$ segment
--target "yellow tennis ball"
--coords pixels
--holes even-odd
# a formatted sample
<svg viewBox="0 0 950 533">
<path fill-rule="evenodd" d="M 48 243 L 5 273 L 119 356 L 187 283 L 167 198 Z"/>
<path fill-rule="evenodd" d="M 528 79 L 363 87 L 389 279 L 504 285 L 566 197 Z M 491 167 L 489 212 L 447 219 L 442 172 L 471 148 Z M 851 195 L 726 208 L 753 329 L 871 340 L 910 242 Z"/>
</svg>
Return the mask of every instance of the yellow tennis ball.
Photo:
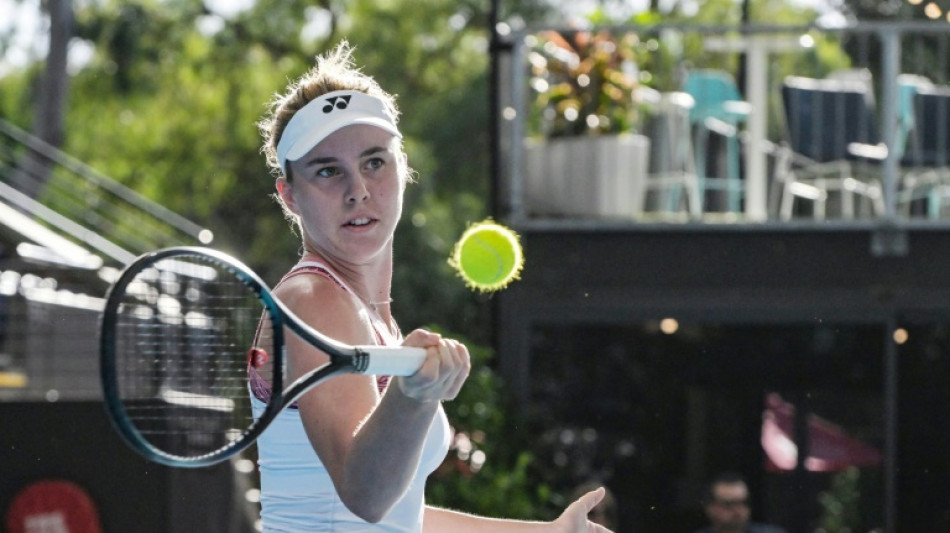
<svg viewBox="0 0 950 533">
<path fill-rule="evenodd" d="M 510 229 L 489 219 L 471 226 L 465 231 L 456 244 L 449 262 L 459 273 L 469 287 L 484 292 L 490 292 L 505 288 L 514 280 L 518 278 L 524 262 L 524 258 L 518 235 Z"/>
</svg>

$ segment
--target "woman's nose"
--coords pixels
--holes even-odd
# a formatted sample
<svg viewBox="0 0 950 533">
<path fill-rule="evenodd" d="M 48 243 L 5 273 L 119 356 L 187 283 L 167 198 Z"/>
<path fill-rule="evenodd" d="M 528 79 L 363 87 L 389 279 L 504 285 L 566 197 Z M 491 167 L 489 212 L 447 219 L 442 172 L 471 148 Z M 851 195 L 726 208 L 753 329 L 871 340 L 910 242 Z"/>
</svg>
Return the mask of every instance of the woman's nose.
<svg viewBox="0 0 950 533">
<path fill-rule="evenodd" d="M 365 201 L 370 197 L 365 178 L 358 172 L 352 172 L 346 200 L 350 203 L 355 203 Z"/>
</svg>

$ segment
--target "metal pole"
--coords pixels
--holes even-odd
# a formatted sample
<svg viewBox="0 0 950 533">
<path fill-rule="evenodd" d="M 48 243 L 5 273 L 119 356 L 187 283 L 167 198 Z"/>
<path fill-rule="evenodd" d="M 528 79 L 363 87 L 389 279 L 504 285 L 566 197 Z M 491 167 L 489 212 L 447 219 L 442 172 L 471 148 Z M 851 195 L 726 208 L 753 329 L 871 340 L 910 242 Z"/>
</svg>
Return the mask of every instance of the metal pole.
<svg viewBox="0 0 950 533">
<path fill-rule="evenodd" d="M 884 335 L 884 426 L 885 431 L 884 440 L 884 520 L 886 533 L 895 533 L 897 529 L 897 501 L 896 478 L 898 463 L 897 451 L 898 443 L 898 389 L 899 383 L 898 348 L 893 339 L 893 333 L 898 325 L 895 316 L 892 312 L 886 321 Z"/>
<path fill-rule="evenodd" d="M 899 72 L 901 46 L 899 35 L 895 30 L 883 30 L 881 34 L 882 44 L 882 137 L 888 148 L 887 155 L 883 165 L 884 206 L 885 210 L 884 216 L 885 220 L 893 220 L 896 216 L 896 200 L 898 184 L 898 158 L 896 142 L 897 125 L 899 120 L 897 79 Z"/>
<path fill-rule="evenodd" d="M 497 219 L 502 218 L 499 209 L 503 204 L 498 196 L 501 192 L 500 181 L 502 163 L 501 158 L 499 122 L 500 110 L 499 100 L 500 78 L 500 39 L 497 31 L 498 15 L 500 0 L 491 0 L 488 20 L 490 36 L 490 61 L 489 100 L 489 122 L 490 160 L 489 213 Z"/>
<path fill-rule="evenodd" d="M 767 134 L 768 92 L 768 50 L 767 37 L 759 36 L 748 36 L 745 58 L 747 58 L 747 90 L 746 99 L 753 105 L 748 120 L 748 141 L 746 156 L 746 215 L 750 221 L 761 222 L 767 220 L 767 164 L 763 141 Z"/>
</svg>

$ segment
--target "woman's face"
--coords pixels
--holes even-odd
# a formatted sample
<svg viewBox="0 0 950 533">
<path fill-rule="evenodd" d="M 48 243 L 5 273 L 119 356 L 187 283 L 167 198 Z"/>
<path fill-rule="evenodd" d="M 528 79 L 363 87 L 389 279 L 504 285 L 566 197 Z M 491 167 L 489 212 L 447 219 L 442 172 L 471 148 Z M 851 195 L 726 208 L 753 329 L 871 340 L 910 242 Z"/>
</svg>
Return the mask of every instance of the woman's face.
<svg viewBox="0 0 950 533">
<path fill-rule="evenodd" d="M 293 180 L 277 179 L 278 191 L 287 207 L 299 217 L 305 246 L 329 258 L 352 264 L 368 263 L 390 249 L 393 234 L 401 213 L 405 181 L 403 177 L 405 162 L 399 139 L 386 131 L 371 125 L 351 125 L 334 132 L 298 160 L 289 163 Z"/>
</svg>

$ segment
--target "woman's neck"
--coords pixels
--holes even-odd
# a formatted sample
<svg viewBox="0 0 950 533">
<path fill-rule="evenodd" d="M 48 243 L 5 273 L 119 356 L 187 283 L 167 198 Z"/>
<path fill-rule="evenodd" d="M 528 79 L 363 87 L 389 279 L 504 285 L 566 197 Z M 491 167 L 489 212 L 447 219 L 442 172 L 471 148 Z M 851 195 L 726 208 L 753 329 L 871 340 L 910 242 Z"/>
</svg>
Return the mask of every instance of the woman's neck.
<svg viewBox="0 0 950 533">
<path fill-rule="evenodd" d="M 319 261 L 334 271 L 366 305 L 378 313 L 387 321 L 391 318 L 390 308 L 393 264 L 391 246 L 377 260 L 361 264 L 354 264 L 334 259 L 309 248 L 305 247 L 302 261 L 311 260 Z"/>
</svg>

